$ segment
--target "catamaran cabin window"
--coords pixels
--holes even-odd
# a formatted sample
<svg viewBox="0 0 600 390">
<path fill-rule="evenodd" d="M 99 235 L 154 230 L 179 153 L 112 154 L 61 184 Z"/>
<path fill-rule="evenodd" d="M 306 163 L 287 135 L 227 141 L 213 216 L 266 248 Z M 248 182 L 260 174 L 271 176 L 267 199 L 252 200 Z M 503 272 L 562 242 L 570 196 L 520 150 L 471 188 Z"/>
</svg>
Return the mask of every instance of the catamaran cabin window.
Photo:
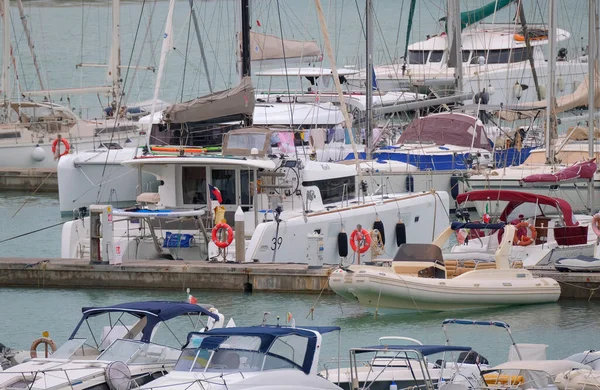
<svg viewBox="0 0 600 390">
<path fill-rule="evenodd" d="M 429 62 L 432 63 L 438 63 L 442 61 L 442 59 L 444 52 L 440 50 L 435 50 L 433 51 L 432 51 L 430 56 L 429 58 Z"/>
<path fill-rule="evenodd" d="M 241 200 L 240 205 L 252 205 L 252 195 L 253 191 L 251 187 L 254 180 L 254 171 L 248 170 L 240 170 L 240 190 Z"/>
<path fill-rule="evenodd" d="M 236 185 L 235 170 L 229 169 L 212 169 L 212 185 L 219 189 L 223 200 L 222 204 L 236 204 Z"/>
<path fill-rule="evenodd" d="M 425 64 L 427 60 L 429 53 L 429 51 L 416 50 L 409 50 L 408 55 L 408 63 L 411 64 Z"/>
<path fill-rule="evenodd" d="M 470 57 L 470 53 L 472 53 L 468 50 L 464 50 L 461 52 L 462 56 L 462 61 L 464 62 L 468 62 Z"/>
<path fill-rule="evenodd" d="M 338 202 L 355 196 L 355 178 L 351 176 L 349 177 L 337 178 L 333 179 L 308 182 L 303 182 L 303 186 L 317 186 L 320 192 L 323 204 Z"/>
<path fill-rule="evenodd" d="M 490 64 L 503 64 L 516 62 L 520 62 L 528 60 L 527 48 L 516 48 L 514 49 L 505 49 L 485 51 L 474 51 L 473 59 L 471 60 L 471 64 L 477 64 L 480 56 L 486 57 L 487 54 L 487 59 L 485 63 Z"/>
<path fill-rule="evenodd" d="M 207 194 L 206 171 L 206 167 L 182 167 L 183 200 L 183 204 L 207 204 Z"/>
</svg>

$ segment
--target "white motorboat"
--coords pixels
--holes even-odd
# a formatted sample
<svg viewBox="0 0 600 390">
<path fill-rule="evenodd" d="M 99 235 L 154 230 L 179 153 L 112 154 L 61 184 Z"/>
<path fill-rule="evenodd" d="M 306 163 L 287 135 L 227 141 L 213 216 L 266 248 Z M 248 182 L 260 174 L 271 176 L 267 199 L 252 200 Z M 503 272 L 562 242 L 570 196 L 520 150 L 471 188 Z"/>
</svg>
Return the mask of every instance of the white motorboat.
<svg viewBox="0 0 600 390">
<path fill-rule="evenodd" d="M 590 226 L 593 221 L 590 215 L 574 214 L 570 204 L 564 199 L 525 192 L 509 190 L 479 190 L 458 195 L 457 199 L 458 209 L 457 216 L 466 222 L 470 222 L 469 212 L 464 208 L 467 203 L 476 205 L 484 221 L 503 224 L 513 224 L 518 228 L 510 255 L 511 261 L 521 261 L 525 267 L 554 267 L 555 262 L 563 258 L 573 258 L 581 255 L 593 257 L 598 257 L 598 248 L 597 235 Z M 464 253 L 467 257 L 470 252 L 479 252 L 494 253 L 498 247 L 503 232 L 500 226 L 486 232 L 480 229 L 471 229 L 454 225 L 459 242 L 450 249 L 454 253 Z"/>
<path fill-rule="evenodd" d="M 578 256 L 573 258 L 563 258 L 555 261 L 555 267 L 558 271 L 567 272 L 600 272 L 600 259 L 593 257 L 582 256 Z"/>
<path fill-rule="evenodd" d="M 318 366 L 322 343 L 322 333 L 339 331 L 340 327 L 300 327 L 256 326 L 218 329 L 202 333 L 189 333 L 188 341 L 173 371 L 166 375 L 141 387 L 144 390 L 169 388 L 174 390 L 226 389 L 250 389 L 283 388 L 292 390 L 299 389 L 341 389 L 337 385 L 318 375 Z"/>
<path fill-rule="evenodd" d="M 351 366 L 338 368 L 338 362 L 333 360 L 324 364 L 325 370 L 321 371 L 320 375 L 337 384 L 344 389 L 352 389 L 351 383 L 358 383 L 359 388 L 368 388 L 376 390 L 390 389 L 392 383 L 401 389 L 423 385 L 429 374 L 434 384 L 440 382 L 449 381 L 457 375 L 468 377 L 479 375 L 479 369 L 488 367 L 488 360 L 473 350 L 451 347 L 424 345 L 419 341 L 410 337 L 393 336 L 379 338 L 379 346 L 361 348 L 357 361 L 351 362 Z M 420 351 L 426 358 L 425 364 L 421 367 L 410 353 L 414 349 Z"/>
<path fill-rule="evenodd" d="M 511 225 L 507 225 L 502 240 L 495 253 L 494 263 L 479 262 L 473 269 L 461 270 L 455 259 L 451 264 L 447 259 L 445 263 L 441 250 L 442 238 L 448 238 L 443 234 L 436 240 L 436 244 L 405 244 L 400 246 L 392 262 L 390 267 L 354 265 L 334 271 L 329 279 L 330 288 L 339 295 L 351 299 L 356 299 L 362 305 L 379 310 L 397 309 L 404 310 L 452 310 L 522 304 L 553 302 L 557 301 L 560 295 L 560 286 L 555 280 L 548 278 L 535 278 L 530 271 L 520 268 L 510 268 L 509 258 L 516 229 Z"/>
<path fill-rule="evenodd" d="M 457 66 L 461 66 L 463 75 L 460 91 L 474 94 L 487 93 L 490 104 L 514 105 L 533 102 L 545 98 L 546 80 L 550 65 L 543 52 L 549 44 L 549 29 L 555 28 L 556 43 L 566 41 L 571 37 L 571 33 L 555 26 L 527 23 L 527 39 L 520 23 L 497 23 L 489 24 L 479 23 L 482 19 L 515 2 L 511 0 L 493 1 L 477 10 L 463 12 L 464 16 L 455 13 L 454 17 L 462 19 L 458 54 L 453 49 L 454 40 L 450 31 L 427 35 L 427 39 L 408 45 L 405 58 L 388 65 L 376 66 L 374 70 L 380 87 L 389 90 L 419 87 L 422 92 L 437 96 L 443 96 L 456 93 L 456 82 Z M 556 63 L 557 95 L 569 94 L 576 90 L 587 74 L 587 60 L 576 55 L 569 57 L 566 48 L 560 50 Z M 358 74 L 348 76 L 349 82 L 356 84 L 366 78 L 366 72 L 362 71 Z M 541 98 L 536 91 L 536 83 L 539 83 Z M 452 23 L 448 20 L 449 31 Z M 535 68 L 536 80 L 532 68 Z"/>
<path fill-rule="evenodd" d="M 34 341 L 32 348 L 32 359 L 0 372 L 0 389 L 26 388 L 31 389 L 62 389 L 81 390 L 107 386 L 113 388 L 129 388 L 132 384 L 139 386 L 165 374 L 173 368 L 181 353 L 181 343 L 178 339 L 177 333 L 184 324 L 176 319 L 185 317 L 188 328 L 204 331 L 223 326 L 224 316 L 210 305 L 201 305 L 184 302 L 152 301 L 120 304 L 111 306 L 82 308 L 83 315 L 68 341 L 46 358 L 37 358 L 35 351 L 37 345 L 44 343 L 54 348 L 53 342 L 47 338 Z M 210 319 L 205 323 L 200 320 L 201 315 Z M 160 328 L 166 329 L 159 332 Z"/>
<path fill-rule="evenodd" d="M 372 196 L 354 166 L 270 155 L 270 131 L 263 129 L 242 129 L 230 131 L 225 137 L 222 155 L 144 156 L 127 161 L 125 166 L 154 174 L 160 183 L 158 193 L 141 196 L 152 206 L 128 210 L 114 210 L 108 206 L 92 208 L 92 216 L 64 223 L 60 255 L 65 258 L 87 258 L 97 261 L 111 262 L 118 256 L 121 261 L 138 258 L 148 259 L 165 257 L 189 260 L 304 263 L 312 265 L 337 264 L 342 261 L 369 261 L 394 250 L 403 242 L 428 242 L 448 224 L 448 194 L 444 192 L 402 194 L 382 192 Z M 229 226 L 242 220 L 244 224 L 243 235 Z M 191 222 L 179 220 L 185 212 L 195 214 Z M 244 240 L 242 248 L 236 247 L 235 241 Z M 97 232 L 98 224 L 102 226 L 101 239 Z M 355 251 L 348 251 L 348 243 L 356 247 Z M 161 215 L 176 221 L 161 220 Z M 245 254 L 238 250 L 245 248 Z"/>
</svg>

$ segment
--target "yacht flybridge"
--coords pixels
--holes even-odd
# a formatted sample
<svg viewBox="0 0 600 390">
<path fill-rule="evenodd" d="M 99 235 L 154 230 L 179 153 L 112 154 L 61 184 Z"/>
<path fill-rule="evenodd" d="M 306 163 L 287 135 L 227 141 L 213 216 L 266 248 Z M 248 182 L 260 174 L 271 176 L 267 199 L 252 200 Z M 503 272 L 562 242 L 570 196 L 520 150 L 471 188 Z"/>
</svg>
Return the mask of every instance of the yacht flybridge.
<svg viewBox="0 0 600 390">
<path fill-rule="evenodd" d="M 89 258 L 94 261 L 112 262 L 138 258 L 145 259 L 162 258 L 251 262 L 291 262 L 315 265 L 336 264 L 345 257 L 354 261 L 368 261 L 388 251 L 394 251 L 403 242 L 428 242 L 448 224 L 448 194 L 444 192 L 430 192 L 407 194 L 383 193 L 373 195 L 353 165 L 319 162 L 270 154 L 271 130 L 252 128 L 231 131 L 225 135 L 222 154 L 194 153 L 180 156 L 144 156 L 124 162 L 125 166 L 154 174 L 161 184 L 155 194 L 141 194 L 138 200 L 151 205 L 122 210 L 106 206 L 91 206 L 91 216 L 64 223 L 60 255 L 65 258 Z M 243 245 L 236 247 L 236 241 L 244 240 Z M 237 223 L 244 221 L 243 232 Z M 356 247 L 354 251 L 348 249 L 348 245 Z"/>
</svg>

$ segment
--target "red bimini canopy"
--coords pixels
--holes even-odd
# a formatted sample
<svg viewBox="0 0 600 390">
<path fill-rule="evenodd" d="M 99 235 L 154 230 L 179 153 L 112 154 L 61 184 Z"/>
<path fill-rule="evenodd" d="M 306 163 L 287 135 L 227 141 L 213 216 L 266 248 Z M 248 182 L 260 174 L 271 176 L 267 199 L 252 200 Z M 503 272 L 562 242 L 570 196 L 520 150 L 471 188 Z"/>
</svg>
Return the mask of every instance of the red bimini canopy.
<svg viewBox="0 0 600 390">
<path fill-rule="evenodd" d="M 596 158 L 590 160 L 576 163 L 553 174 L 538 174 L 530 175 L 522 179 L 523 183 L 531 184 L 538 183 L 551 184 L 569 181 L 574 181 L 580 179 L 585 179 L 589 180 L 593 179 L 597 169 Z"/>
<path fill-rule="evenodd" d="M 476 117 L 460 113 L 442 113 L 430 115 L 413 120 L 403 131 L 397 143 L 399 145 L 417 143 L 432 143 L 436 145 L 452 145 L 485 149 L 491 152 L 491 145 L 485 131 L 483 123 Z"/>
<path fill-rule="evenodd" d="M 459 205 L 467 201 L 505 201 L 509 202 L 499 218 L 506 223 L 508 215 L 521 204 L 528 203 L 551 206 L 557 209 L 563 218 L 565 226 L 578 226 L 578 222 L 574 222 L 572 208 L 568 202 L 562 199 L 525 192 L 509 190 L 477 190 L 458 195 L 456 200 Z"/>
</svg>

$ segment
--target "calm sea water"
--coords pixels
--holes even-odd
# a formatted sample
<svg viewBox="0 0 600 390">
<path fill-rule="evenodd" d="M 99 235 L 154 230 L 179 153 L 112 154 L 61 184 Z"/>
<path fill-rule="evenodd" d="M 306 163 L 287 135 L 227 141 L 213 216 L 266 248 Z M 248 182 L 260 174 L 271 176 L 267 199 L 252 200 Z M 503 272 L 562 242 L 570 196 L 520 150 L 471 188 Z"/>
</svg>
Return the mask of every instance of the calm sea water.
<svg viewBox="0 0 600 390">
<path fill-rule="evenodd" d="M 587 349 L 599 347 L 596 335 L 599 304 L 594 303 L 570 301 L 534 306 L 450 313 L 383 315 L 376 319 L 357 305 L 334 295 L 324 295 L 318 301 L 316 295 L 260 293 L 245 295 L 241 293 L 195 291 L 199 301 L 213 304 L 228 318 L 232 315 L 238 326 L 260 324 L 265 311 L 270 312 L 269 323 L 276 323 L 276 316 L 285 319 L 288 311 L 296 318 L 296 325 L 335 325 L 341 327 L 341 356 L 346 357 L 349 348 L 377 344 L 380 336 L 409 336 L 427 343 L 444 343 L 441 324 L 444 319 L 453 317 L 489 320 L 503 320 L 510 323 L 516 342 L 548 343 L 548 358 L 560 358 Z M 15 348 L 25 348 L 45 330 L 49 331 L 52 338 L 60 343 L 65 341 L 80 317 L 82 306 L 106 305 L 137 300 L 160 299 L 181 300 L 185 298 L 185 292 L 79 289 L 81 290 L 0 288 L 0 298 L 2 305 L 0 316 L 0 342 Z M 506 360 L 510 339 L 504 330 L 494 327 L 454 326 L 448 329 L 453 344 L 472 346 L 495 364 Z M 337 336 L 325 335 L 323 353 L 325 358 L 337 356 Z M 314 319 L 306 318 L 314 304 Z"/>
</svg>

